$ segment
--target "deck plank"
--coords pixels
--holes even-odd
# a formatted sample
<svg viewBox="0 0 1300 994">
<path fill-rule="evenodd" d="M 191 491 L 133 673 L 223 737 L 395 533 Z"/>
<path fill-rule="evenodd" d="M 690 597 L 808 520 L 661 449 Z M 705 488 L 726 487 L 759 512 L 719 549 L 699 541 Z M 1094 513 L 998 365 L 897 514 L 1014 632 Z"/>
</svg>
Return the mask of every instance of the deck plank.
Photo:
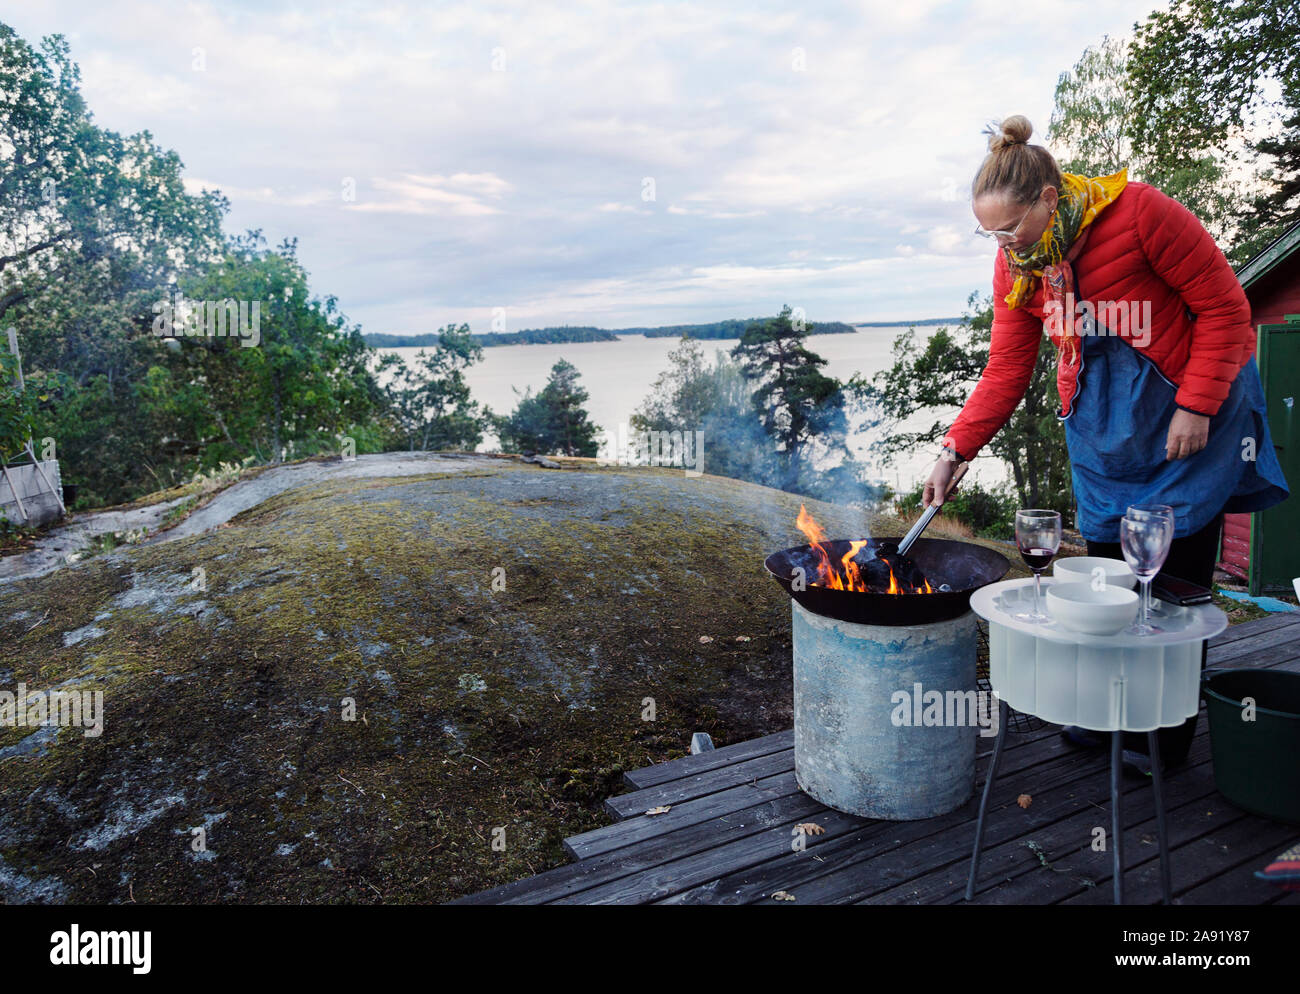
<svg viewBox="0 0 1300 994">
<path fill-rule="evenodd" d="M 739 743 L 720 747 L 708 752 L 688 756 L 624 773 L 624 782 L 630 787 L 638 790 L 658 785 L 669 781 L 699 774 L 740 761 L 747 760 L 793 747 L 793 728 Z"/>
<path fill-rule="evenodd" d="M 644 814 L 651 808 L 667 805 L 676 805 L 794 769 L 794 753 L 792 748 L 733 763 L 724 767 L 667 782 L 630 793 L 609 797 L 604 804 L 605 811 L 613 817 L 622 820 Z"/>
<path fill-rule="evenodd" d="M 897 845 L 885 853 L 855 851 L 852 846 L 818 847 L 816 853 L 824 862 L 784 860 L 725 882 L 732 899 L 757 900 L 780 888 L 814 904 L 859 901 L 873 894 L 883 894 L 887 903 L 937 903 L 952 890 L 964 890 L 974 836 L 974 815 L 979 801 L 974 800 L 964 808 L 934 821 L 942 830 L 908 840 L 913 833 L 894 823 L 892 837 Z M 1103 755 L 1076 751 L 1071 760 L 1079 774 L 1031 785 L 998 778 L 992 797 L 980 878 L 991 883 L 998 879 L 995 854 L 1005 850 L 1023 853 L 1027 836 L 1038 840 L 1062 819 L 1076 814 L 1092 816 L 1109 796 L 1108 781 L 1099 774 L 1107 765 Z M 1028 809 L 1019 809 L 1015 799 L 1025 789 L 1031 789 L 1033 800 Z M 1183 798 L 1174 789 L 1177 777 L 1170 784 L 1170 805 Z M 878 823 L 886 835 L 891 835 L 891 823 Z M 1194 792 L 1200 794 L 1214 789 L 1199 784 Z M 682 903 L 691 903 L 696 897 L 682 894 Z M 1141 789 L 1145 784 L 1127 782 L 1132 788 Z"/>
<path fill-rule="evenodd" d="M 692 854 L 717 847 L 719 838 L 741 838 L 773 826 L 808 821 L 824 807 L 801 791 L 771 800 L 764 800 L 748 807 L 680 828 L 647 840 L 638 845 L 616 849 L 575 862 L 462 899 L 455 903 L 478 904 L 514 903 L 533 904 L 544 903 Z"/>
<path fill-rule="evenodd" d="M 614 796 L 605 801 L 605 811 L 620 821 L 641 815 L 653 807 L 678 804 L 783 772 L 794 770 L 794 748 L 787 748 L 728 766 L 692 776 L 679 778 L 648 788 Z M 1053 751 L 1050 743 L 1058 738 L 1055 727 L 1009 737 L 1004 754 L 1005 770 L 1016 771 L 1048 760 Z M 993 737 L 980 739 L 981 756 L 991 755 Z M 1032 748 L 1035 742 L 1040 744 L 1037 752 Z"/>
<path fill-rule="evenodd" d="M 810 819 L 828 830 L 827 834 L 813 836 L 805 840 L 805 854 L 794 854 L 787 838 L 785 847 L 772 851 L 764 862 L 777 861 L 776 875 L 781 875 L 788 864 L 781 862 L 788 854 L 802 859 L 808 852 L 814 854 L 813 864 L 829 858 L 832 852 L 856 846 L 855 857 L 868 847 L 867 858 L 914 840 L 922 839 L 948 829 L 963 830 L 963 826 L 973 825 L 972 819 L 978 800 L 973 794 L 966 805 L 944 815 L 916 821 L 900 822 L 866 819 L 853 819 L 853 837 L 844 844 L 836 844 L 843 832 L 831 832 L 825 818 L 841 824 L 831 809 L 822 808 L 822 816 Z M 730 881 L 727 890 L 710 885 L 709 895 L 726 893 L 726 903 L 748 896 L 751 891 L 761 894 L 781 887 L 767 887 L 772 868 L 756 864 L 749 849 L 732 850 L 724 843 L 712 852 L 715 880 L 739 873 L 742 877 Z M 1038 776 L 1045 785 L 1062 784 L 1092 780 L 1097 763 L 1097 755 L 1071 749 L 1072 755 L 1042 768 Z M 994 792 L 1003 795 L 1006 803 L 1013 803 L 1019 789 L 1016 778 L 1000 776 Z M 673 875 L 674 867 L 664 867 L 664 873 L 682 890 L 689 873 Z M 703 895 L 684 897 L 681 903 L 693 903 Z M 753 873 L 755 880 L 751 881 L 746 870 Z"/>
<path fill-rule="evenodd" d="M 1295 827 L 1245 815 L 1192 841 L 1172 848 L 1171 875 L 1175 900 L 1181 903 L 1201 903 L 1187 898 L 1198 886 L 1222 875 L 1231 874 L 1240 894 L 1245 888 L 1246 880 L 1257 866 L 1258 858 L 1254 855 L 1260 849 L 1279 849 L 1296 835 Z M 1160 898 L 1158 862 L 1148 858 L 1144 864 L 1127 870 L 1125 876 L 1126 904 L 1155 904 Z M 1110 895 L 1096 892 L 1110 889 L 1106 887 L 1078 894 L 1060 903 L 1069 904 L 1110 904 Z M 1250 863 L 1249 870 L 1239 868 L 1244 862 Z"/>
<path fill-rule="evenodd" d="M 1270 614 L 1266 617 L 1230 626 L 1221 633 L 1210 640 L 1210 652 L 1219 646 L 1246 638 L 1253 637 L 1280 628 L 1295 624 L 1300 624 L 1300 613 L 1279 612 Z"/>
<path fill-rule="evenodd" d="M 783 889 L 797 896 L 795 903 L 956 903 L 963 900 L 978 803 L 994 740 L 978 738 L 975 794 L 964 806 L 944 816 L 910 823 L 862 819 L 826 808 L 799 790 L 794 775 L 792 729 L 624 774 L 629 791 L 608 799 L 607 809 L 616 822 L 564 840 L 576 862 L 463 899 L 459 903 L 770 903 L 770 893 Z M 1111 855 L 1090 849 L 1092 828 L 1110 828 L 1108 755 L 1071 748 L 1052 724 L 1026 733 L 1009 731 L 990 808 L 977 903 L 1080 904 L 1109 903 Z M 1300 904 L 1300 895 L 1254 879 L 1253 872 L 1293 841 L 1299 830 L 1234 809 L 1214 788 L 1207 719 L 1200 722 L 1187 763 L 1170 774 L 1165 785 L 1176 903 Z M 1272 615 L 1231 628 L 1211 642 L 1209 668 L 1263 667 L 1300 672 L 1300 616 Z M 1136 904 L 1158 902 L 1160 881 L 1150 782 L 1124 779 L 1125 901 Z M 804 852 L 792 850 L 794 826 L 808 820 L 824 827 L 825 834 L 804 838 Z M 648 816 L 643 812 L 660 804 L 672 807 L 667 814 Z M 1020 792 L 1034 797 L 1028 810 L 1014 803 Z M 1052 865 L 1044 868 L 1030 841 Z"/>
<path fill-rule="evenodd" d="M 1246 904 L 1268 904 L 1276 901 L 1281 890 L 1277 885 L 1259 879 L 1254 876 L 1255 871 L 1260 870 L 1286 846 L 1272 847 L 1249 858 L 1230 870 L 1224 872 L 1176 897 L 1176 903 L 1203 905 Z M 1292 839 L 1296 838 L 1297 830 L 1292 825 Z"/>
<path fill-rule="evenodd" d="M 791 848 L 795 823 L 804 819 L 793 819 L 788 822 L 741 839 L 728 841 L 704 852 L 658 865 L 644 872 L 622 878 L 555 903 L 614 904 L 641 904 L 653 902 L 683 889 L 717 879 L 719 863 L 735 869 L 762 862 Z M 818 838 L 831 839 L 859 828 L 866 822 L 862 819 L 824 808 L 813 816 L 826 833 Z"/>
<path fill-rule="evenodd" d="M 644 815 L 649 809 L 667 804 L 673 807 L 730 789 L 727 785 L 738 786 L 754 783 L 754 772 L 767 772 L 768 776 L 794 771 L 794 749 L 790 748 L 755 761 L 755 765 L 745 764 L 744 776 L 730 776 L 719 771 L 697 779 L 688 778 L 650 789 L 617 795 L 607 800 L 606 805 L 625 813 L 623 821 L 639 816 L 654 820 L 654 825 L 680 826 L 682 822 L 669 815 Z M 1062 742 L 1053 726 L 1028 733 L 1010 735 L 1002 757 L 1002 771 L 1009 774 L 1022 773 L 1076 751 Z M 589 852 L 591 844 L 607 838 L 621 839 L 617 845 L 628 845 L 627 834 L 614 830 L 619 821 L 566 840 L 576 843 L 571 852 Z M 984 751 L 976 755 L 976 772 L 983 768 L 993 751 L 993 738 L 983 738 Z M 710 817 L 706 809 L 690 806 L 686 811 L 695 812 L 695 817 Z"/>
<path fill-rule="evenodd" d="M 574 858 L 582 859 L 642 842 L 682 827 L 746 809 L 763 800 L 771 800 L 800 792 L 792 769 L 772 776 L 672 806 L 669 812 L 659 815 L 642 815 L 566 839 L 563 845 Z"/>
<path fill-rule="evenodd" d="M 1294 624 L 1277 628 L 1228 643 L 1222 646 L 1211 648 L 1207 658 L 1207 667 L 1225 668 L 1237 666 L 1270 665 L 1300 658 L 1300 629 Z"/>
<path fill-rule="evenodd" d="M 1030 833 L 990 852 L 987 864 L 982 858 L 980 886 L 973 903 L 1018 904 L 1056 904 L 1088 891 L 1104 892 L 1104 903 L 1111 901 L 1112 856 L 1111 852 L 1109 782 L 1103 771 L 1095 778 L 1085 807 L 1041 833 Z M 1178 847 L 1193 842 L 1242 818 L 1242 813 L 1221 802 L 1214 787 L 1207 735 L 1201 735 L 1193 745 L 1188 764 L 1170 775 L 1164 784 L 1169 836 L 1173 865 L 1179 863 Z M 1155 857 L 1157 847 L 1153 792 L 1149 783 L 1130 781 L 1120 800 L 1124 834 L 1125 881 L 1128 888 L 1134 871 Z M 961 888 L 953 888 L 936 895 L 934 903 L 955 903 L 964 899 L 964 878 Z M 1106 850 L 1097 852 L 1091 848 L 1093 829 L 1100 827 L 1105 831 Z M 1052 869 L 1046 868 L 1026 844 L 1031 839 L 1039 844 Z"/>
</svg>

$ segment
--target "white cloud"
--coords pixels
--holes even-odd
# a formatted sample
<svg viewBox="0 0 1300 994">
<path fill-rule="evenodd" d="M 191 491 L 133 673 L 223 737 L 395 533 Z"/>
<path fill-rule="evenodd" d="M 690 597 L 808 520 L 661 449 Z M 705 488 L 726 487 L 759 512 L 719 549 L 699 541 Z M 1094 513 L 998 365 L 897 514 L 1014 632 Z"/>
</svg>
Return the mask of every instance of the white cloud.
<svg viewBox="0 0 1300 994">
<path fill-rule="evenodd" d="M 262 228 L 271 242 L 294 235 L 314 283 L 370 331 L 420 331 L 501 304 L 531 323 L 584 319 L 624 325 L 770 312 L 788 295 L 824 318 L 869 319 L 877 307 L 912 309 L 917 316 L 960 312 L 971 289 L 987 289 L 991 251 L 970 233 L 969 184 L 985 149 L 980 130 L 990 118 L 1023 112 L 1045 131 L 1057 76 L 1105 33 L 1124 33 L 1151 8 L 1149 0 L 1059 0 L 1040 5 L 1010 31 L 1001 0 L 881 2 L 786 9 L 712 3 L 674 6 L 598 0 L 572 5 L 460 0 L 448 3 L 314 4 L 308 8 L 155 0 L 48 0 L 5 17 L 30 42 L 50 32 L 69 34 L 88 102 L 101 124 L 126 133 L 146 129 L 187 163 L 187 188 L 220 188 L 233 202 L 227 229 Z M 656 201 L 640 200 L 643 178 L 655 179 Z M 355 201 L 340 196 L 346 178 L 356 180 Z M 802 50 L 803 71 L 791 66 L 794 49 Z M 1062 42 L 1061 23 L 1081 26 Z"/>
<path fill-rule="evenodd" d="M 486 201 L 501 198 L 512 185 L 492 174 L 458 174 L 452 176 L 404 174 L 393 178 L 380 176 L 372 178 L 371 185 L 382 194 L 374 200 L 359 194 L 355 201 L 346 203 L 347 209 L 363 212 L 439 215 L 451 215 L 469 217 L 502 213 L 501 207 Z"/>
</svg>

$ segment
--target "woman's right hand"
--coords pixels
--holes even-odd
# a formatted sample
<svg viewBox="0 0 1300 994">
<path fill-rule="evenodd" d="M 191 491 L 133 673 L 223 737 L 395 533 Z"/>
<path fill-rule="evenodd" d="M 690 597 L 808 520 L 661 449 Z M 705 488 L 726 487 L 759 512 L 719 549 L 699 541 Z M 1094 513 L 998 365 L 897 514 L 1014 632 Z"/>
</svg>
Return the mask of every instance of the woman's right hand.
<svg viewBox="0 0 1300 994">
<path fill-rule="evenodd" d="M 959 462 L 942 456 L 936 463 L 925 483 L 923 493 L 923 507 L 928 508 L 933 504 L 942 505 Z"/>
</svg>

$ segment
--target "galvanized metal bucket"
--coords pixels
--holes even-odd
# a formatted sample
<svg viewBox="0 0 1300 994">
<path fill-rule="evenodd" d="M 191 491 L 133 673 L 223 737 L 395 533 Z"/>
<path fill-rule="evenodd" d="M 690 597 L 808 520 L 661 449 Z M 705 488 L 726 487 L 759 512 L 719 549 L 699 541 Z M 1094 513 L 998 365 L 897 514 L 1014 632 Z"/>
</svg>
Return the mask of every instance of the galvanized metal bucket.
<svg viewBox="0 0 1300 994">
<path fill-rule="evenodd" d="M 956 618 L 912 626 L 858 624 L 816 615 L 792 600 L 793 624 L 795 757 L 796 780 L 802 790 L 825 805 L 854 815 L 889 820 L 917 820 L 944 814 L 964 804 L 973 794 L 976 744 L 979 733 L 996 734 L 996 727 L 981 725 L 977 692 L 977 645 L 975 616 L 968 611 Z"/>
</svg>

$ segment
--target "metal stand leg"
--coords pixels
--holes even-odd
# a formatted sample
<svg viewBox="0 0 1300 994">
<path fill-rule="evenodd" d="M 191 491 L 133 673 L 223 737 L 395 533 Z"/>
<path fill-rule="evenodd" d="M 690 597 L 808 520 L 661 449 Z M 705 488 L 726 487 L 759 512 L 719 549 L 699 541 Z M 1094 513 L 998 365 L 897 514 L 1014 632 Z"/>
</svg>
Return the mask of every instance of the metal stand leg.
<svg viewBox="0 0 1300 994">
<path fill-rule="evenodd" d="M 1165 814 L 1162 793 L 1162 775 L 1157 732 L 1153 730 L 1148 732 L 1148 742 L 1151 764 L 1158 839 L 1160 853 L 1161 881 L 1163 902 L 1167 905 L 1171 904 L 1171 871 Z"/>
<path fill-rule="evenodd" d="M 26 510 L 11 478 L 8 469 L 7 464 L 0 460 L 0 468 L 19 509 L 23 516 L 24 521 L 28 520 L 30 516 Z"/>
<path fill-rule="evenodd" d="M 30 457 L 37 472 L 60 507 L 63 514 L 68 514 L 60 493 L 60 488 L 54 486 L 45 472 L 36 454 L 31 440 L 29 439 L 26 444 L 25 450 Z"/>
<path fill-rule="evenodd" d="M 999 727 L 989 768 L 986 777 L 986 782 L 979 810 L 971 867 L 965 897 L 968 901 L 973 899 L 979 865 L 986 813 L 1005 738 L 1008 721 L 1008 704 L 999 698 Z"/>
<path fill-rule="evenodd" d="M 1123 877 L 1122 826 L 1120 810 L 1120 787 L 1123 731 L 1113 731 L 1111 745 L 1111 785 L 1112 835 L 1111 841 L 1113 856 L 1113 900 L 1115 905 L 1123 905 Z"/>
</svg>

